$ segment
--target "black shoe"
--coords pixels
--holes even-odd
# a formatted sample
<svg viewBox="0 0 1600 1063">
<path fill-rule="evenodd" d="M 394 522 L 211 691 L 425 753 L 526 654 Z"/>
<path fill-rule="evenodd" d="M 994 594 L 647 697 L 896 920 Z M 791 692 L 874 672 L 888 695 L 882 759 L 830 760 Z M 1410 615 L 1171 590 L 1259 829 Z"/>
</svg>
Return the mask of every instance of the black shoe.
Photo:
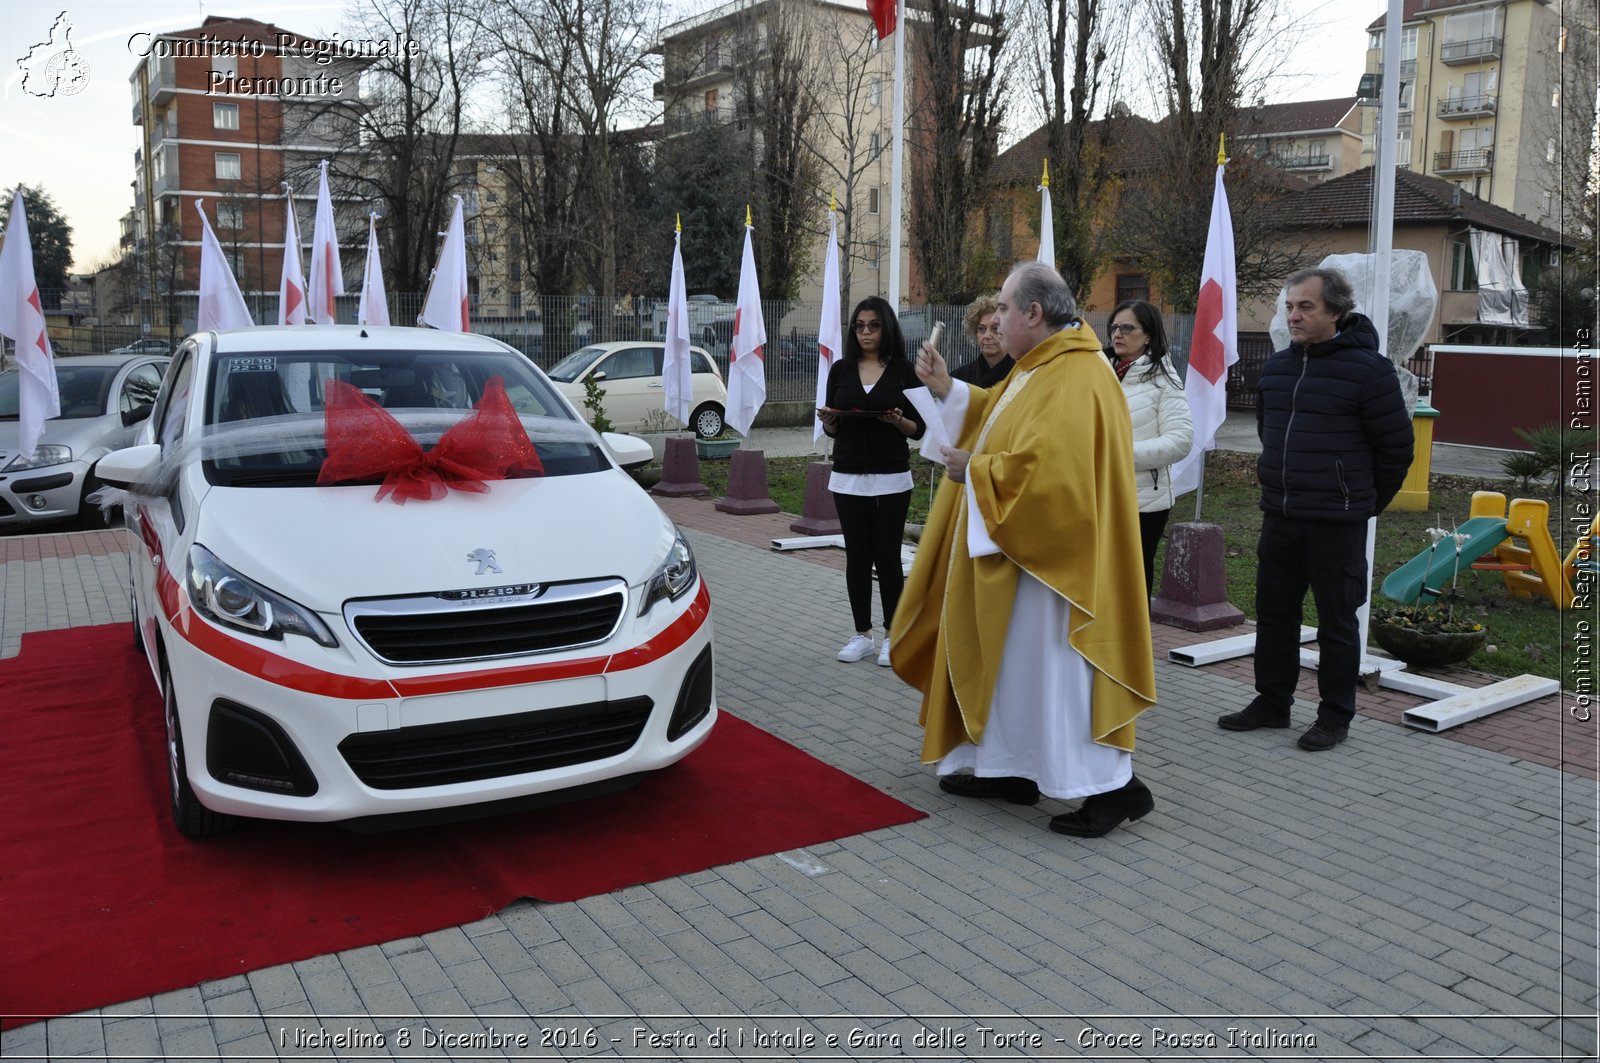
<svg viewBox="0 0 1600 1063">
<path fill-rule="evenodd" d="M 1318 720 L 1299 737 L 1297 745 L 1303 750 L 1316 752 L 1330 750 L 1347 738 L 1348 732 L 1348 725 L 1333 724 Z"/>
<path fill-rule="evenodd" d="M 1037 804 L 1040 796 L 1037 784 L 1031 780 L 1019 777 L 981 777 L 968 773 L 955 773 L 939 776 L 940 790 L 959 796 L 978 798 L 1002 798 L 1015 804 L 1032 805 Z"/>
<path fill-rule="evenodd" d="M 1219 717 L 1217 721 L 1219 727 L 1232 731 L 1248 731 L 1260 728 L 1271 728 L 1282 729 L 1290 726 L 1290 712 L 1276 713 L 1263 706 L 1258 699 L 1252 702 L 1243 710 Z"/>
<path fill-rule="evenodd" d="M 1049 823 L 1049 829 L 1054 832 L 1077 837 L 1099 837 L 1105 835 L 1125 821 L 1137 821 L 1154 809 L 1154 799 L 1148 788 L 1134 776 L 1125 786 L 1113 791 L 1089 796 L 1077 810 L 1053 817 Z"/>
</svg>

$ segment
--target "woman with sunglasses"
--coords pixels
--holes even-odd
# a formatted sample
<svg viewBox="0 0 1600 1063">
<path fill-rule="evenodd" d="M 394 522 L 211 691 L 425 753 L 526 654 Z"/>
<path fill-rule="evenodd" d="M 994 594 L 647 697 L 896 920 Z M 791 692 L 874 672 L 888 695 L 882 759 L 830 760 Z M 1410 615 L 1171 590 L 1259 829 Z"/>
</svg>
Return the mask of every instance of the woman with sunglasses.
<svg viewBox="0 0 1600 1063">
<path fill-rule="evenodd" d="M 1187 455 L 1192 445 L 1192 420 L 1182 384 L 1170 362 L 1161 314 L 1152 304 L 1139 300 L 1123 300 L 1111 314 L 1111 362 L 1122 384 L 1132 420 L 1134 464 L 1138 486 L 1141 534 L 1147 593 L 1153 593 L 1154 556 L 1174 503 L 1169 466 Z"/>
<path fill-rule="evenodd" d="M 888 630 L 903 586 L 901 550 L 912 487 L 907 440 L 921 438 L 925 425 L 905 395 L 905 389 L 919 386 L 895 312 L 886 301 L 873 295 L 857 304 L 844 339 L 842 357 L 831 366 L 825 391 L 826 405 L 817 411 L 825 433 L 836 440 L 830 484 L 845 544 L 847 589 L 856 633 L 836 655 L 839 661 L 855 662 L 871 655 L 876 648 L 871 633 L 871 588 L 873 571 L 877 572 L 885 635 L 876 663 L 890 666 Z"/>
</svg>

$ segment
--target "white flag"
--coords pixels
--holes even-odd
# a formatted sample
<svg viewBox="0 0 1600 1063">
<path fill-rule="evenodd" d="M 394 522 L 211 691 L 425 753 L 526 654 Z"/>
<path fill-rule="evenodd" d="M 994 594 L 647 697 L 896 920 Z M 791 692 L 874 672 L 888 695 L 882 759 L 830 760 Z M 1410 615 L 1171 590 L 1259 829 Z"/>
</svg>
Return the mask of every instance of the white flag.
<svg viewBox="0 0 1600 1063">
<path fill-rule="evenodd" d="M 1049 187 L 1048 164 L 1047 159 L 1044 164 L 1043 176 L 1038 190 L 1041 194 L 1040 246 L 1037 257 L 1038 261 L 1055 269 L 1056 265 L 1054 241 L 1053 212 Z"/>
<path fill-rule="evenodd" d="M 321 164 L 312 243 L 307 315 L 312 324 L 336 324 L 335 296 L 344 294 L 343 276 L 327 174 L 328 164 L 325 159 Z"/>
<path fill-rule="evenodd" d="M 688 425 L 692 393 L 692 372 L 690 361 L 689 325 L 684 270 L 681 255 L 681 220 L 675 234 L 668 302 L 662 375 L 665 411 L 683 425 Z"/>
<path fill-rule="evenodd" d="M 451 220 L 418 322 L 445 331 L 469 332 L 469 302 L 462 198 L 457 195 Z"/>
<path fill-rule="evenodd" d="M 747 210 L 747 219 L 729 370 L 727 423 L 741 435 L 747 435 L 766 395 L 763 348 L 767 339 L 751 238 L 752 227 Z"/>
<path fill-rule="evenodd" d="M 20 186 L 15 192 L 7 227 L 0 249 L 0 335 L 14 341 L 18 372 L 19 454 L 31 459 L 45 421 L 60 415 L 59 395 L 53 355 L 35 277 L 31 241 Z"/>
<path fill-rule="evenodd" d="M 818 335 L 818 361 L 815 407 L 820 408 L 826 406 L 826 390 L 830 370 L 842 349 L 841 317 L 839 292 L 840 284 L 840 268 L 837 238 L 837 214 L 830 209 L 830 234 L 825 256 L 821 308 Z M 813 442 L 817 442 L 823 434 L 823 428 L 819 417 L 814 414 Z"/>
<path fill-rule="evenodd" d="M 1175 496 L 1198 489 L 1203 468 L 1203 452 L 1214 449 L 1216 432 L 1226 418 L 1226 384 L 1229 367 L 1237 361 L 1237 296 L 1233 231 L 1224 182 L 1224 166 L 1219 155 L 1210 223 L 1185 387 L 1194 430 L 1191 453 L 1172 466 L 1172 483 Z"/>
<path fill-rule="evenodd" d="M 197 330 L 204 331 L 254 326 L 254 322 L 226 257 L 203 210 L 203 199 L 196 199 L 196 208 L 201 218 L 202 232 Z"/>
<path fill-rule="evenodd" d="M 280 282 L 280 300 L 278 325 L 302 325 L 306 323 L 306 286 L 301 260 L 301 245 L 292 191 L 286 193 L 286 224 L 283 261 Z"/>
<path fill-rule="evenodd" d="M 378 215 L 374 213 L 369 215 L 369 235 L 362 287 L 358 308 L 358 324 L 388 326 L 390 322 L 388 313 L 386 291 L 383 279 L 375 226 Z"/>
</svg>

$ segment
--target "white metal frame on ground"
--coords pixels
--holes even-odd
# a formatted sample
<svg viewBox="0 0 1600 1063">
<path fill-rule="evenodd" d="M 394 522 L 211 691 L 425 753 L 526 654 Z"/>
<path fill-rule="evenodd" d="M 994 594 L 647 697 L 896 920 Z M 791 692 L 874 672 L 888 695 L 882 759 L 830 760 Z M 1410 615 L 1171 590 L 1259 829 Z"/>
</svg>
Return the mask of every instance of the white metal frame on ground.
<svg viewBox="0 0 1600 1063">
<path fill-rule="evenodd" d="M 1408 673 L 1403 662 L 1364 655 L 1362 663 L 1363 676 L 1375 676 L 1380 687 L 1420 696 L 1430 696 L 1437 699 L 1402 713 L 1402 722 L 1413 728 L 1436 733 L 1560 691 L 1557 680 L 1525 674 L 1475 688 Z M 1254 654 L 1255 637 L 1253 633 L 1172 649 L 1168 658 L 1175 663 L 1195 667 Z M 1299 652 L 1302 666 L 1315 670 L 1320 663 L 1317 651 L 1304 649 Z M 1315 629 L 1301 627 L 1300 642 L 1315 639 Z"/>
</svg>

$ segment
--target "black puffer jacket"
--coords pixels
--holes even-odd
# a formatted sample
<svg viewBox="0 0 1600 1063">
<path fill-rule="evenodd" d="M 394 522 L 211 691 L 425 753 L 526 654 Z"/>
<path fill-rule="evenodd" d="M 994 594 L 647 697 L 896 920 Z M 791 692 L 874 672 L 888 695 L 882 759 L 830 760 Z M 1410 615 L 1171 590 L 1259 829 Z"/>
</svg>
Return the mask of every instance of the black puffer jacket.
<svg viewBox="0 0 1600 1063">
<path fill-rule="evenodd" d="M 1274 354 L 1265 364 L 1258 382 L 1257 429 L 1263 446 L 1258 465 L 1262 510 L 1292 518 L 1359 522 L 1382 511 L 1400 489 L 1413 458 L 1413 431 L 1392 363 L 1377 351 L 1377 333 L 1366 316 L 1347 314 L 1341 332 L 1330 340 L 1307 347 L 1296 345 Z"/>
</svg>

